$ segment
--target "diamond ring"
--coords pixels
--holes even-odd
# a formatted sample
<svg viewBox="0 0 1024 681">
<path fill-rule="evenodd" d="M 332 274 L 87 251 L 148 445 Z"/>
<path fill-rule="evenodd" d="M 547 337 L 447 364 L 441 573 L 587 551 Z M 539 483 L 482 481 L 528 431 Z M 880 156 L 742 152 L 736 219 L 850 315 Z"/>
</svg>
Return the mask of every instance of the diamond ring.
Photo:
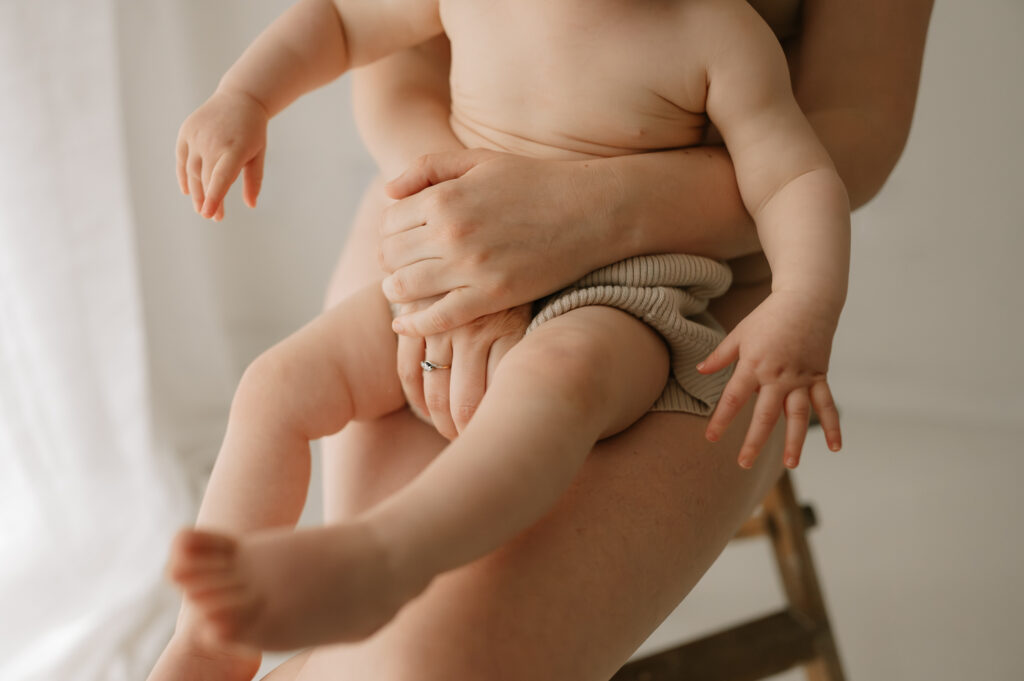
<svg viewBox="0 0 1024 681">
<path fill-rule="evenodd" d="M 428 360 L 420 361 L 420 365 L 424 372 L 430 372 L 436 369 L 442 370 L 445 369 L 450 369 L 452 365 L 443 365 L 432 362 Z"/>
</svg>

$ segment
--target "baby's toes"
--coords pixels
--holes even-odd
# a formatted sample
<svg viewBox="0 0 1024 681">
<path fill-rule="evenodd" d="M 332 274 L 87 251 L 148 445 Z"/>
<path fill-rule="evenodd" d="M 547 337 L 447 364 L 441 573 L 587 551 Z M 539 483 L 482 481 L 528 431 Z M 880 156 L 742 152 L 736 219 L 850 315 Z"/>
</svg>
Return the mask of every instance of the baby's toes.
<svg viewBox="0 0 1024 681">
<path fill-rule="evenodd" d="M 200 605 L 205 621 L 214 634 L 218 643 L 247 643 L 253 625 L 258 619 L 263 607 L 262 600 L 249 589 L 240 588 L 205 599 Z"/>
<path fill-rule="evenodd" d="M 237 546 L 236 540 L 224 535 L 187 529 L 181 531 L 174 539 L 168 564 L 168 574 L 172 580 L 187 589 L 222 581 L 227 573 L 232 573 Z"/>
</svg>

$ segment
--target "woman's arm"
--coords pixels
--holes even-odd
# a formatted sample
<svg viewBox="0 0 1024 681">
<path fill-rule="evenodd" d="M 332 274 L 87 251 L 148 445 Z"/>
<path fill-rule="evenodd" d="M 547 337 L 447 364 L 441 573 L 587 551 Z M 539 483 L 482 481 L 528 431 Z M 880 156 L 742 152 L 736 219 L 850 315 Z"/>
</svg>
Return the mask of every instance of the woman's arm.
<svg viewBox="0 0 1024 681">
<path fill-rule="evenodd" d="M 805 0 L 802 36 L 791 56 L 790 63 L 795 96 L 833 160 L 847 188 L 853 209 L 867 203 L 882 187 L 900 156 L 908 136 L 915 105 L 927 31 L 933 0 L 875 0 L 852 3 L 841 0 Z"/>
</svg>

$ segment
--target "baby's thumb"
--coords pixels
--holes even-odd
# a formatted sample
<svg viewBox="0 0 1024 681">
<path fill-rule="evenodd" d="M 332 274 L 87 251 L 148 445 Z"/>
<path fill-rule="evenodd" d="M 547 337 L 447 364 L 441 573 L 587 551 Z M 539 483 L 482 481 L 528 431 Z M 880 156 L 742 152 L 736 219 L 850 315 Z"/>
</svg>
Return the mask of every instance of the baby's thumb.
<svg viewBox="0 0 1024 681">
<path fill-rule="evenodd" d="M 732 334 L 726 336 L 712 352 L 700 363 L 696 367 L 697 371 L 703 374 L 709 374 L 714 373 L 728 366 L 738 359 L 738 344 L 735 340 Z"/>
</svg>

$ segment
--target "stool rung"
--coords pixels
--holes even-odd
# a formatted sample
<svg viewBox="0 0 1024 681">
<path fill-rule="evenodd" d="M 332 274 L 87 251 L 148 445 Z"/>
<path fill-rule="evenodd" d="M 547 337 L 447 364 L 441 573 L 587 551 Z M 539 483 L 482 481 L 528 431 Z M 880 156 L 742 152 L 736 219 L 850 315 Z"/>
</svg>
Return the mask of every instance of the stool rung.
<svg viewBox="0 0 1024 681">
<path fill-rule="evenodd" d="M 804 623 L 799 616 L 787 609 L 626 664 L 613 676 L 611 681 L 667 681 L 671 679 L 682 681 L 752 681 L 785 671 L 816 656 L 815 640 L 818 630 Z"/>
<path fill-rule="evenodd" d="M 732 539 L 742 539 L 760 536 L 768 534 L 768 524 L 770 521 L 764 511 L 752 516 L 742 525 Z M 811 529 L 817 525 L 817 517 L 813 507 L 809 504 L 802 504 L 800 508 L 804 523 L 805 529 Z"/>
</svg>

